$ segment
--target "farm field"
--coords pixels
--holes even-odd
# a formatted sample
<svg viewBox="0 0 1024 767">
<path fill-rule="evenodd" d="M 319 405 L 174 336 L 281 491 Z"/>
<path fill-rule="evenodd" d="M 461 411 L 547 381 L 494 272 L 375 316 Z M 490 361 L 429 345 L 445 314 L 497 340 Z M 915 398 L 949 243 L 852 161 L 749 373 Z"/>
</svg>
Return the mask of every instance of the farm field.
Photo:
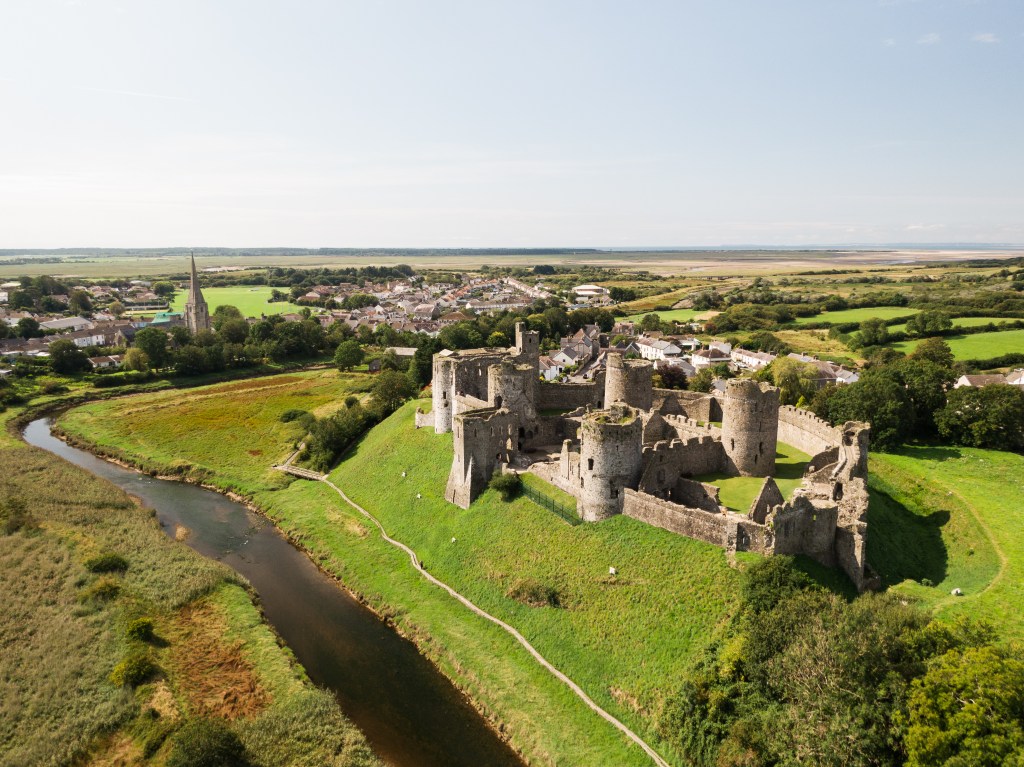
<svg viewBox="0 0 1024 767">
<path fill-rule="evenodd" d="M 44 451 L 9 438 L 0 444 L 0 462 L 6 470 L 0 500 L 26 500 L 33 522 L 28 529 L 3 536 L 0 555 L 0 644 L 0 765 L 55 764 L 142 764 L 143 747 L 152 748 L 154 763 L 164 763 L 168 751 L 160 742 L 187 718 L 202 713 L 227 719 L 248 746 L 273 740 L 280 764 L 297 764 L 296 757 L 328 760 L 341 742 L 349 745 L 349 767 L 377 765 L 360 733 L 343 716 L 331 697 L 314 688 L 265 623 L 240 579 L 228 568 L 166 537 L 150 513 L 113 485 Z M 141 646 L 125 634 L 130 620 L 150 617 L 158 640 L 144 645 L 159 670 L 130 692 L 108 680 L 113 669 Z M 128 569 L 105 574 L 92 572 L 86 564 L 100 553 L 123 556 Z M 263 751 L 253 754 L 253 766 L 272 767 Z M 161 711 L 158 719 L 138 715 L 149 706 Z M 314 753 L 301 735 L 316 732 Z M 289 723 L 268 737 L 266 731 L 284 719 Z M 3 426 L 18 412 L 4 413 Z"/>
<path fill-rule="evenodd" d="M 978 327 L 993 324 L 999 325 L 1000 323 L 1015 322 L 1015 318 L 997 317 L 960 317 L 952 319 L 953 327 Z M 906 323 L 888 327 L 890 332 L 906 332 Z"/>
<path fill-rule="evenodd" d="M 872 318 L 889 319 L 900 317 L 908 317 L 919 312 L 921 310 L 904 307 L 883 306 L 851 309 L 821 313 L 811 317 L 800 317 L 796 319 L 796 324 L 801 325 L 824 323 L 837 324 L 859 322 Z"/>
<path fill-rule="evenodd" d="M 290 302 L 269 302 L 273 288 L 265 286 L 235 286 L 233 287 L 211 287 L 202 289 L 202 293 L 208 304 L 211 315 L 220 305 L 233 305 L 246 317 L 297 312 L 302 308 Z M 171 311 L 182 313 L 187 297 L 187 290 L 178 290 L 171 304 Z"/>
<path fill-rule="evenodd" d="M 943 337 L 951 349 L 955 358 L 960 360 L 975 359 L 989 359 L 1012 353 L 1024 353 L 1024 329 L 949 336 Z M 920 338 L 893 344 L 893 348 L 909 354 L 921 342 Z"/>
<path fill-rule="evenodd" d="M 248 494 L 281 487 L 289 483 L 285 476 L 270 467 L 286 458 L 303 434 L 297 423 L 280 423 L 279 416 L 287 409 L 303 409 L 322 417 L 340 408 L 346 395 L 366 390 L 371 380 L 363 374 L 343 374 L 333 370 L 314 370 L 143 396 L 99 402 L 71 410 L 60 419 L 60 426 L 73 435 L 88 435 L 88 440 L 112 456 L 129 458 L 144 468 L 201 479 L 215 474 L 220 488 Z"/>
<path fill-rule="evenodd" d="M 707 313 L 692 309 L 674 309 L 672 310 L 650 311 L 632 315 L 625 318 L 627 321 L 639 322 L 649 314 L 656 314 L 664 321 L 688 322 L 703 316 Z"/>
<path fill-rule="evenodd" d="M 893 454 L 872 454 L 870 463 L 872 495 L 869 516 L 868 558 L 889 587 L 902 591 L 934 609 L 940 617 L 967 616 L 986 619 L 996 625 L 1007 639 L 1024 639 L 1024 615 L 1019 606 L 1024 603 L 1024 546 L 1020 534 L 1024 521 L 1020 500 L 1024 495 L 1024 455 L 969 448 L 909 447 Z M 963 597 L 951 596 L 953 588 L 963 589 Z"/>
</svg>

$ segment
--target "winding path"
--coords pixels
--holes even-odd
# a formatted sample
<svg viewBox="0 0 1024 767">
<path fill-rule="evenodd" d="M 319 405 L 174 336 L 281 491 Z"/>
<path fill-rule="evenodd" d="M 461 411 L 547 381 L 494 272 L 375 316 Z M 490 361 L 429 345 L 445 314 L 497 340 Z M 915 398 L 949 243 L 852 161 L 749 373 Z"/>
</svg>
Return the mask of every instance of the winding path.
<svg viewBox="0 0 1024 767">
<path fill-rule="evenodd" d="M 358 511 L 376 525 L 385 541 L 407 553 L 413 566 L 425 579 L 444 590 L 473 612 L 497 625 L 516 639 L 534 658 L 537 662 L 568 687 L 590 708 L 600 716 L 618 729 L 628 738 L 640 747 L 652 760 L 657 767 L 671 767 L 664 759 L 638 735 L 592 700 L 578 685 L 544 658 L 515 628 L 483 610 L 458 592 L 425 570 L 412 550 L 401 542 L 390 537 L 378 519 L 351 499 L 327 477 L 323 476 L 320 480 L 332 488 L 345 502 Z"/>
</svg>

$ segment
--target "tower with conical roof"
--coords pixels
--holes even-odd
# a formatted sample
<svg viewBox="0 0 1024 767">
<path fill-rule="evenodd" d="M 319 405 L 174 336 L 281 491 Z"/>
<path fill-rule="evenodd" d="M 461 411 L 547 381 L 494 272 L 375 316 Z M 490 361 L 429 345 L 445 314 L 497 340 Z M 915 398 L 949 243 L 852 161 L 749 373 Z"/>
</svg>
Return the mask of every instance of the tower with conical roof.
<svg viewBox="0 0 1024 767">
<path fill-rule="evenodd" d="M 208 306 L 201 292 L 193 253 L 191 257 L 191 269 L 189 294 L 185 305 L 184 314 L 185 322 L 189 331 L 193 333 L 203 330 L 210 330 L 211 325 Z"/>
</svg>

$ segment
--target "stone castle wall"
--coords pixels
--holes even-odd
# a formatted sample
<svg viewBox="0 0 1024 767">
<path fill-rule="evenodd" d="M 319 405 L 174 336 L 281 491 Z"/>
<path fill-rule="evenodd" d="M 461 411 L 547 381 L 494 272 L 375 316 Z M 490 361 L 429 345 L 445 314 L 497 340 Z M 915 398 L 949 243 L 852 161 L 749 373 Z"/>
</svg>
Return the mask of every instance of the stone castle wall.
<svg viewBox="0 0 1024 767">
<path fill-rule="evenodd" d="M 470 503 L 485 489 L 496 469 L 508 463 L 515 443 L 518 420 L 509 411 L 489 409 L 456 416 L 454 420 L 453 433 L 454 457 L 445 492 L 446 500 L 463 508 L 469 508 Z"/>
<path fill-rule="evenodd" d="M 583 407 L 601 408 L 603 403 L 604 391 L 603 377 L 589 383 L 554 383 L 544 382 L 538 383 L 536 390 L 537 400 L 536 404 L 538 411 L 568 411 Z"/>
<path fill-rule="evenodd" d="M 587 521 L 599 521 L 622 512 L 623 490 L 639 481 L 642 459 L 642 421 L 637 412 L 627 406 L 616 405 L 606 411 L 595 411 L 584 417 L 580 431 L 580 470 L 579 510 L 581 518 Z"/>
<path fill-rule="evenodd" d="M 809 455 L 813 456 L 839 446 L 843 440 L 841 430 L 832 426 L 809 411 L 798 409 L 792 406 L 781 406 L 778 415 L 778 440 L 794 447 Z"/>
<path fill-rule="evenodd" d="M 652 381 L 653 369 L 649 361 L 641 360 L 626 360 L 620 353 L 608 353 L 606 359 L 604 402 L 605 409 L 618 401 L 640 410 L 646 411 L 651 409 L 653 393 Z"/>
</svg>

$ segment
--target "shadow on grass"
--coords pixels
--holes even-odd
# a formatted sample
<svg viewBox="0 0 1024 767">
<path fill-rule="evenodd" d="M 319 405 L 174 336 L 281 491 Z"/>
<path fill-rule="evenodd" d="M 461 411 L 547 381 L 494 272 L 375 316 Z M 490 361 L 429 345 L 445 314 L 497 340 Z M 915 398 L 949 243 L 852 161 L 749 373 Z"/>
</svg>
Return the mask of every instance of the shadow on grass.
<svg viewBox="0 0 1024 767">
<path fill-rule="evenodd" d="M 858 593 L 854 585 L 842 570 L 837 567 L 828 567 L 804 555 L 798 555 L 793 559 L 796 569 L 806 574 L 816 583 L 826 589 L 850 601 L 857 597 Z"/>
<path fill-rule="evenodd" d="M 948 554 L 941 532 L 950 519 L 950 512 L 944 509 L 925 514 L 915 513 L 878 487 L 871 487 L 869 492 L 867 560 L 882 578 L 883 585 L 887 587 L 909 579 L 919 582 L 927 580 L 935 585 L 946 579 Z M 942 452 L 958 452 L 937 448 L 926 448 Z"/>
<path fill-rule="evenodd" d="M 958 448 L 945 446 L 929 445 L 920 444 L 918 445 L 905 445 L 890 451 L 885 451 L 897 455 L 904 456 L 918 460 L 923 460 L 939 462 L 958 459 L 962 458 L 962 452 Z"/>
</svg>

